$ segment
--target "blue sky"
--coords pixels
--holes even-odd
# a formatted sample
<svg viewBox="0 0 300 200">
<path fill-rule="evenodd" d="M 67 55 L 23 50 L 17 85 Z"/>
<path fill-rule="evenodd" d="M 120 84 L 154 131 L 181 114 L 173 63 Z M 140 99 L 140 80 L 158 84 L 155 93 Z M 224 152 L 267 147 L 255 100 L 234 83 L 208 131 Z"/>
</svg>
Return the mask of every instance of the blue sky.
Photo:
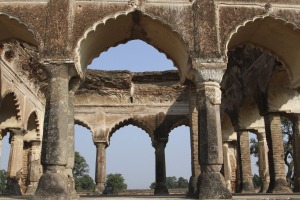
<svg viewBox="0 0 300 200">
<path fill-rule="evenodd" d="M 129 189 L 140 189 L 149 188 L 150 184 L 155 181 L 155 165 L 154 148 L 152 147 L 150 139 L 146 132 L 137 127 L 131 125 L 122 128 L 115 132 L 111 139 L 111 143 L 106 152 L 107 163 L 106 168 L 107 174 L 112 173 L 121 173 L 125 179 Z M 113 70 L 127 70 L 135 72 L 152 71 L 176 70 L 172 62 L 164 54 L 159 52 L 153 47 L 141 41 L 134 40 L 122 45 L 111 48 L 96 58 L 88 68 L 90 69 Z M 173 130 L 170 134 L 169 141 L 166 147 L 166 170 L 167 176 L 183 177 L 189 179 L 191 175 L 191 163 L 190 140 L 189 127 L 182 126 Z M 76 124 L 75 129 L 75 149 L 83 155 L 89 164 L 91 177 L 94 178 L 95 174 L 95 167 L 96 149 L 93 143 L 91 134 L 89 130 Z M 8 142 L 8 137 L 3 137 L 3 147 L 1 162 L 1 169 L 7 169 L 7 163 L 9 155 L 9 150 L 10 146 Z M 253 173 L 257 173 L 257 167 L 253 167 L 252 167 Z M 253 160 L 251 165 L 254 166 L 255 161 Z"/>
</svg>

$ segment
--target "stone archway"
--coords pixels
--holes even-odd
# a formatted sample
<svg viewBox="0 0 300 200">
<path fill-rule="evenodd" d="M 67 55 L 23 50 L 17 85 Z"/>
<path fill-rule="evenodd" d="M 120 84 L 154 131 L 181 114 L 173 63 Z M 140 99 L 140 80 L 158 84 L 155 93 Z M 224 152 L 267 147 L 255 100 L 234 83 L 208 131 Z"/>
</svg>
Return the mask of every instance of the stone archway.
<svg viewBox="0 0 300 200">
<path fill-rule="evenodd" d="M 283 65 L 287 68 L 289 76 L 291 80 L 291 85 L 294 87 L 298 87 L 300 82 L 300 68 L 296 66 L 298 66 L 300 62 L 300 33 L 295 25 L 287 22 L 286 20 L 270 16 L 263 17 L 257 17 L 251 20 L 247 21 L 242 25 L 237 27 L 236 31 L 232 33 L 226 45 L 226 51 L 246 43 L 249 43 L 262 48 L 270 52 L 275 56 L 277 60 L 281 61 Z"/>
<path fill-rule="evenodd" d="M 133 11 L 135 12 L 123 13 L 119 13 L 112 17 L 106 18 L 98 22 L 92 27 L 86 31 L 83 37 L 79 40 L 75 51 L 76 59 L 76 67 L 78 71 L 84 72 L 87 65 L 102 52 L 113 46 L 123 43 L 125 43 L 130 40 L 138 39 L 142 40 L 158 49 L 160 51 L 166 54 L 166 56 L 172 60 L 179 71 L 182 80 L 184 80 L 189 70 L 189 56 L 186 43 L 179 34 L 170 26 L 166 24 L 161 20 L 152 17 L 139 11 Z"/>
</svg>

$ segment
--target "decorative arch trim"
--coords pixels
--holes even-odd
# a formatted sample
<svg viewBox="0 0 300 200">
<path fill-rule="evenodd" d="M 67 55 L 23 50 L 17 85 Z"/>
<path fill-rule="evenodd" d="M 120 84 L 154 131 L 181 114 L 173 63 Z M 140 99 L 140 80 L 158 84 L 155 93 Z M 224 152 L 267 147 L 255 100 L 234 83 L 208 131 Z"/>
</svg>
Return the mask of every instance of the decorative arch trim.
<svg viewBox="0 0 300 200">
<path fill-rule="evenodd" d="M 227 53 L 230 49 L 243 44 L 248 43 L 252 44 L 269 52 L 274 55 L 277 60 L 281 61 L 286 68 L 290 77 L 291 85 L 296 85 L 295 87 L 300 86 L 300 68 L 296 66 L 300 64 L 300 34 L 299 27 L 295 24 L 277 16 L 266 14 L 268 15 L 256 16 L 255 18 L 244 21 L 244 22 L 236 27 L 231 33 L 229 37 L 226 42 L 225 55 L 227 55 Z"/>
<path fill-rule="evenodd" d="M 14 38 L 19 39 L 35 46 L 38 47 L 38 43 L 37 38 L 35 34 L 35 31 L 31 28 L 24 22 L 19 19 L 20 18 L 15 17 L 3 12 L 0 12 L 0 26 L 6 27 L 1 29 L 0 34 L 0 41 L 3 40 L 12 39 Z M 7 28 L 10 31 L 6 31 Z"/>
<path fill-rule="evenodd" d="M 189 56 L 187 47 L 188 47 L 187 43 L 179 33 L 163 20 L 137 10 L 129 10 L 126 12 L 119 12 L 113 15 L 108 16 L 97 22 L 93 26 L 86 30 L 83 36 L 78 41 L 75 50 L 75 59 L 76 67 L 81 77 L 83 77 L 86 66 L 96 57 L 101 53 L 105 51 L 109 48 L 126 42 L 135 39 L 140 39 L 152 45 L 161 52 L 165 53 L 167 57 L 171 59 L 179 70 L 179 72 L 182 77 L 189 71 L 188 66 Z M 168 40 L 164 40 L 157 35 L 164 34 L 168 35 Z M 141 32 L 134 32 L 137 30 L 134 30 L 135 25 L 139 25 L 142 30 Z M 94 43 L 102 45 L 95 47 Z M 110 41 L 106 39 L 110 37 Z"/>
<path fill-rule="evenodd" d="M 3 103 L 5 99 L 8 95 L 12 95 L 13 97 L 14 104 L 16 109 L 17 116 L 16 116 L 19 121 L 23 120 L 22 119 L 21 114 L 20 102 L 17 96 L 14 91 L 9 90 L 5 92 L 2 97 L 2 101 L 1 104 Z"/>
<path fill-rule="evenodd" d="M 74 125 L 77 124 L 86 128 L 91 131 L 92 135 L 93 134 L 93 130 L 92 130 L 90 125 L 86 122 L 80 119 L 76 118 L 74 121 Z"/>
</svg>

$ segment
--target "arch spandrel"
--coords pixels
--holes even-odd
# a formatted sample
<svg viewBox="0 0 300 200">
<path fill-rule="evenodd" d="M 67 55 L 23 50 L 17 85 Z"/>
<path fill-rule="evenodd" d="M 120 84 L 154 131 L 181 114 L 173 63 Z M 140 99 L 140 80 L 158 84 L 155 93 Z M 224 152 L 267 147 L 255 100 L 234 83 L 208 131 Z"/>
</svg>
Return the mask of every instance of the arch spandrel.
<svg viewBox="0 0 300 200">
<path fill-rule="evenodd" d="M 18 39 L 22 41 L 24 41 L 37 47 L 39 46 L 35 32 L 26 24 L 19 19 L 15 17 L 5 14 L 7 13 L 0 12 L 0 28 L 1 26 L 0 33 L 0 41 L 6 41 L 12 39 Z"/>
<path fill-rule="evenodd" d="M 245 22 L 241 25 L 237 27 L 228 40 L 226 46 L 226 52 L 231 49 L 236 47 L 242 44 L 249 43 L 262 48 L 268 51 L 284 64 L 287 70 L 291 81 L 291 86 L 296 88 L 300 86 L 300 50 L 300 32 L 295 25 L 289 23 L 283 19 L 280 19 L 273 16 L 261 16 Z"/>
<path fill-rule="evenodd" d="M 95 57 L 99 56 L 99 54 L 111 47 L 124 43 L 130 40 L 139 39 L 144 41 L 153 46 L 160 51 L 166 54 L 167 57 L 172 60 L 174 64 L 179 70 L 181 76 L 181 80 L 184 80 L 187 72 L 189 71 L 188 66 L 189 56 L 187 43 L 183 40 L 182 36 L 169 25 L 168 25 L 161 20 L 152 17 L 139 11 L 135 11 L 127 13 L 120 13 L 114 16 L 106 18 L 96 23 L 86 31 L 83 37 L 78 42 L 75 51 L 75 61 L 77 70 L 81 72 L 82 77 L 88 64 L 90 64 Z"/>
</svg>

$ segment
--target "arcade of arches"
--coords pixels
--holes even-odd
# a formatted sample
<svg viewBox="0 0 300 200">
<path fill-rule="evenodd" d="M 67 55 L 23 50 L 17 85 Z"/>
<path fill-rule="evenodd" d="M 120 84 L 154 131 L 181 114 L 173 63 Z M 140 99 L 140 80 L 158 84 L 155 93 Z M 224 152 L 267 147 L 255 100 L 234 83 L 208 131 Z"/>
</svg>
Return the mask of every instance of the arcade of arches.
<svg viewBox="0 0 300 200">
<path fill-rule="evenodd" d="M 299 191 L 300 161 L 299 156 L 300 114 L 299 97 L 300 75 L 300 25 L 299 16 L 300 8 L 298 0 L 248 0 L 240 1 L 218 0 L 110 0 L 92 1 L 80 0 L 44 0 L 18 1 L 2 0 L 0 4 L 0 39 L 1 95 L 0 120 L 1 138 L 10 133 L 11 150 L 7 175 L 9 191 L 16 194 L 34 194 L 34 199 L 79 199 L 74 189 L 72 170 L 74 163 L 74 122 L 88 128 L 92 133 L 97 150 L 96 182 L 98 190 L 102 190 L 105 176 L 105 150 L 114 131 L 127 124 L 137 125 L 148 133 L 156 152 L 156 194 L 166 193 L 164 151 L 170 130 L 181 125 L 190 126 L 192 171 L 188 195 L 201 199 L 231 198 L 231 192 L 254 192 L 251 176 L 248 131 L 257 134 L 259 151 L 259 174 L 263 183 L 260 192 L 287 193 Z M 86 66 L 101 53 L 111 47 L 135 39 L 143 40 L 167 55 L 178 69 L 177 71 L 134 73 L 126 71 L 87 71 Z M 295 176 L 294 188 L 290 188 L 285 177 L 281 123 L 281 116 L 288 117 L 293 123 L 293 148 Z"/>
</svg>

